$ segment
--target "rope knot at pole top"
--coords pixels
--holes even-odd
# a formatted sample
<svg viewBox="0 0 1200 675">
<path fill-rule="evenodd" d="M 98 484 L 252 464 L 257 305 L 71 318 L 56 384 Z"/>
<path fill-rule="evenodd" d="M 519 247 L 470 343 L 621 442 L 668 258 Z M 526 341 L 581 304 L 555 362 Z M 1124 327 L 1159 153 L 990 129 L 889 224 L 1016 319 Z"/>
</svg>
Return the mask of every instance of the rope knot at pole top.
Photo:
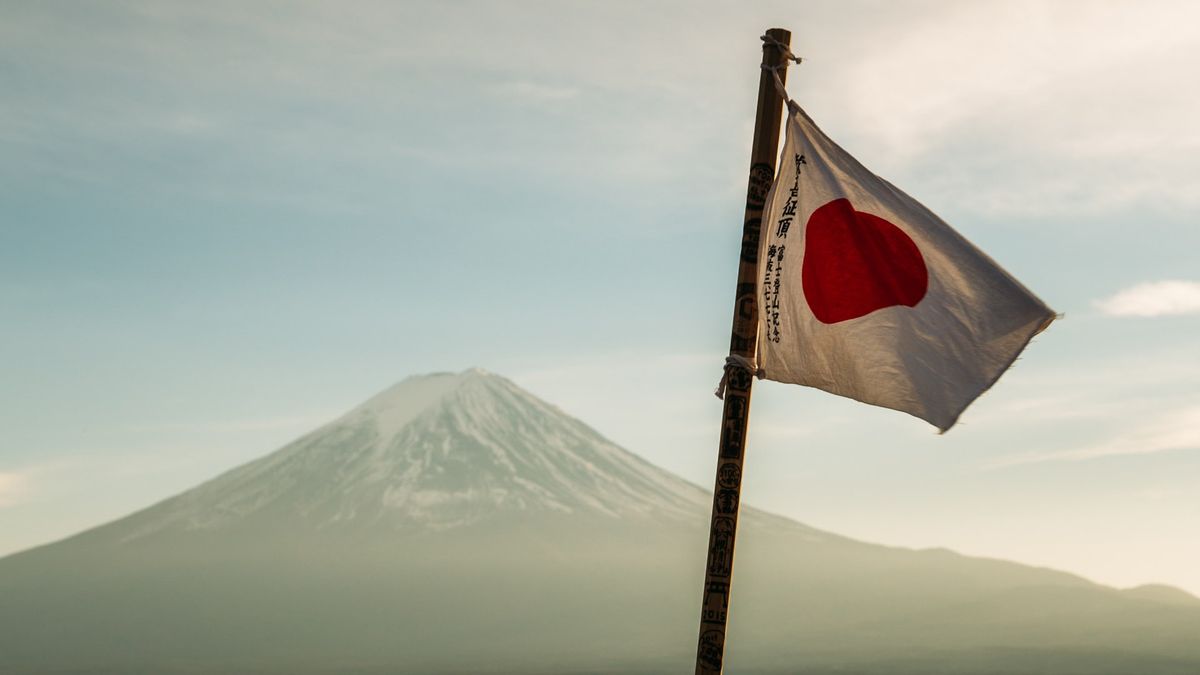
<svg viewBox="0 0 1200 675">
<path fill-rule="evenodd" d="M 786 59 L 797 64 L 801 64 L 804 58 L 796 56 L 791 50 L 789 46 L 768 34 L 764 34 L 759 38 L 765 45 L 775 47 L 780 50 Z M 786 67 L 785 63 L 782 67 Z"/>
<path fill-rule="evenodd" d="M 790 108 L 795 105 L 787 93 L 780 72 L 788 67 L 790 61 L 798 65 L 802 63 L 803 58 L 795 55 L 788 45 L 768 34 L 765 34 L 759 37 L 765 46 L 772 46 L 779 50 L 785 59 L 783 63 L 775 66 L 761 65 L 762 69 L 771 72 L 774 80 L 777 92 Z"/>
</svg>

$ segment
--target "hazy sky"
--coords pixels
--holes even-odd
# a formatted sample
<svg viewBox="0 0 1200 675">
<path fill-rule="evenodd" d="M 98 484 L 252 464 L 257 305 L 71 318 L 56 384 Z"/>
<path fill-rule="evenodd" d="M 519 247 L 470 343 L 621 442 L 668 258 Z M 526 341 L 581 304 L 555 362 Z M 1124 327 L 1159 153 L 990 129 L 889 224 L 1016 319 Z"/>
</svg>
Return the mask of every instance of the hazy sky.
<svg viewBox="0 0 1200 675">
<path fill-rule="evenodd" d="M 936 546 L 1061 568 L 1119 586 L 1162 580 L 1200 593 L 1200 100 L 1200 7 L 1192 2 L 608 2 L 213 2 L 3 3 L 0 17 L 0 554 L 49 541 L 139 508 L 277 447 L 409 374 L 481 366 L 513 379 L 643 456 L 707 487 L 712 482 L 720 404 L 712 395 L 727 344 L 762 30 L 787 26 L 805 63 L 790 73 L 789 91 L 839 144 L 951 222 L 1066 317 L 1032 344 L 1022 361 L 944 437 L 914 418 L 794 386 L 763 383 L 757 390 L 747 465 L 746 501 L 846 535 L 900 546 Z"/>
</svg>

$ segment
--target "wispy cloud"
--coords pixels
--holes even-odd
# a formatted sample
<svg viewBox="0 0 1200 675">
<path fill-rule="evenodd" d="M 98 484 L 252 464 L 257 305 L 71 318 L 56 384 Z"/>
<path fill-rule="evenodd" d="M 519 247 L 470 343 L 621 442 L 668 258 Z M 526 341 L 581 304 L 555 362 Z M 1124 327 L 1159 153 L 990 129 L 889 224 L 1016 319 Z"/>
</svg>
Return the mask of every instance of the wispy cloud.
<svg viewBox="0 0 1200 675">
<path fill-rule="evenodd" d="M 259 200 L 267 191 L 347 205 L 362 201 L 356 192 L 339 197 L 323 168 L 336 164 L 339 176 L 403 176 L 415 162 L 521 169 L 541 177 L 542 167 L 628 182 L 630 170 L 649 180 L 733 180 L 743 190 L 741 142 L 749 134 L 759 21 L 731 5 L 711 4 L 667 46 L 653 27 L 684 6 L 638 7 L 638 30 L 629 30 L 631 10 L 620 3 L 571 3 L 538 8 L 537 20 L 499 4 L 362 2 L 351 16 L 320 4 L 296 8 L 285 23 L 252 2 L 217 14 L 189 2 L 116 5 L 109 22 L 137 33 L 87 30 L 38 6 L 15 12 L 0 29 L 0 44 L 36 69 L 45 83 L 5 103 L 16 111 L 0 123 L 0 137 L 24 148 L 12 166 L 109 177 L 116 143 L 124 155 L 149 164 L 178 151 L 181 170 L 151 177 L 185 190 L 210 180 L 212 192 L 242 197 L 241 183 L 251 183 Z M 1200 105 L 1177 87 L 1200 59 L 1195 7 L 1185 2 L 1151 14 L 1135 2 L 1064 6 L 1049 2 L 904 4 L 903 8 L 845 1 L 808 3 L 806 24 L 824 29 L 797 33 L 797 46 L 813 62 L 793 74 L 793 94 L 812 92 L 813 111 L 884 175 L 925 170 L 920 191 L 938 204 L 1004 214 L 1102 212 L 1133 204 L 1200 205 L 1195 159 L 1200 136 L 1194 124 Z M 491 99 L 528 106 L 571 108 L 554 126 L 528 119 L 498 120 L 478 124 L 480 81 Z M 107 85 L 110 72 L 139 72 L 136 90 Z M 774 15 L 794 17 L 792 3 L 770 2 Z M 455 40 L 427 27 L 456 25 Z M 185 29 L 199 20 L 213 28 L 200 34 Z M 67 75 L 99 86 L 72 87 Z M 607 39 L 619 29 L 623 37 L 618 49 Z M 212 53 L 236 55 L 214 63 Z M 278 177 L 273 191 L 262 177 Z"/>
<path fill-rule="evenodd" d="M 868 154 L 882 157 L 868 166 L 891 173 L 920 169 L 924 175 L 921 191 L 938 203 L 997 216 L 1101 214 L 1135 205 L 1194 208 L 1200 201 L 1200 192 L 1194 179 L 1200 135 L 1190 122 L 1197 114 L 1197 101 L 1180 96 L 1173 83 L 1200 58 L 1193 5 L 1177 4 L 1151 18 L 1138 3 L 1118 2 L 1082 6 L 1039 2 L 943 3 L 935 15 L 896 30 L 874 48 L 864 47 L 837 74 L 840 86 L 820 87 L 824 99 L 837 101 L 834 118 L 850 131 L 851 150 L 859 135 Z M 945 171 L 948 153 L 955 157 L 955 171 Z M 951 51 L 963 58 L 946 60 Z"/>
<path fill-rule="evenodd" d="M 1200 282 L 1180 280 L 1167 280 L 1139 284 L 1121 291 L 1111 297 L 1096 301 L 1095 305 L 1106 315 L 1124 317 L 1151 317 L 1200 313 Z"/>
<path fill-rule="evenodd" d="M 1200 405 L 1193 405 L 1146 419 L 1129 430 L 1105 441 L 1058 452 L 1022 454 L 1002 459 L 990 465 L 990 469 L 1052 461 L 1080 461 L 1124 455 L 1143 455 L 1163 452 L 1200 449 Z"/>
</svg>

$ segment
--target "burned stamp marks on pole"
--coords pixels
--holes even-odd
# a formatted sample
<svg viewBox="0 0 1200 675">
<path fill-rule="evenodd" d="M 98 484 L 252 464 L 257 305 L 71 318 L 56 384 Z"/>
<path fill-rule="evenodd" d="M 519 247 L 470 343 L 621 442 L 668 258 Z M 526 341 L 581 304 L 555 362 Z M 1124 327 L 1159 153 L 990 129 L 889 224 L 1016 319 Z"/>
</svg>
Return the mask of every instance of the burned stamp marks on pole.
<svg viewBox="0 0 1200 675">
<path fill-rule="evenodd" d="M 751 210 L 760 210 L 764 207 L 766 199 L 774 177 L 774 166 L 767 163 L 756 163 L 751 166 L 749 176 L 746 209 Z"/>
<path fill-rule="evenodd" d="M 766 163 L 757 163 L 751 166 L 749 177 L 746 208 L 747 212 L 743 230 L 743 237 L 741 245 L 741 258 L 744 262 L 757 265 L 762 218 L 757 215 L 752 215 L 751 212 L 759 212 L 765 207 L 766 199 L 773 181 L 774 167 Z"/>
<path fill-rule="evenodd" d="M 762 218 L 755 216 L 747 219 L 744 229 L 744 236 L 741 245 L 741 261 L 754 265 L 758 264 L 757 263 Z"/>
<path fill-rule="evenodd" d="M 717 481 L 718 489 L 716 495 L 714 505 L 719 514 L 731 516 L 736 516 L 738 510 L 741 476 L 741 471 L 736 462 L 725 462 L 718 468 Z"/>
<path fill-rule="evenodd" d="M 720 466 L 717 477 L 718 483 L 721 488 L 737 490 L 740 486 L 741 478 L 741 468 L 734 462 L 726 462 Z"/>
<path fill-rule="evenodd" d="M 743 440 L 745 436 L 745 426 L 747 418 L 749 399 L 745 395 L 726 392 L 726 412 L 722 434 L 720 453 L 723 458 L 740 459 L 743 455 Z M 737 372 L 737 369 L 730 369 Z"/>
<path fill-rule="evenodd" d="M 731 352 L 744 354 L 753 350 L 757 341 L 756 294 L 757 288 L 755 283 L 745 283 L 738 286 L 735 301 L 736 319 L 730 345 Z M 748 391 L 750 386 L 743 386 L 739 382 L 730 382 L 729 386 L 734 389 Z"/>
<path fill-rule="evenodd" d="M 708 568 L 710 576 L 727 578 L 731 576 L 733 556 L 733 535 L 735 528 L 734 518 L 728 517 L 717 517 L 713 521 L 710 544 Z"/>
<path fill-rule="evenodd" d="M 715 505 L 718 512 L 724 515 L 733 515 L 737 513 L 739 500 L 738 490 L 732 489 L 720 489 L 717 494 Z"/>
<path fill-rule="evenodd" d="M 723 582 L 711 582 L 706 584 L 703 605 L 702 621 L 706 623 L 715 623 L 723 626 L 726 622 L 727 616 L 730 584 Z"/>
<path fill-rule="evenodd" d="M 709 630 L 703 632 L 699 637 L 698 660 L 706 667 L 717 672 L 721 670 L 724 642 L 724 632 L 719 630 Z"/>
<path fill-rule="evenodd" d="M 735 367 L 728 372 L 726 382 L 727 390 L 738 391 L 749 391 L 752 384 L 753 374 L 745 368 Z"/>
</svg>

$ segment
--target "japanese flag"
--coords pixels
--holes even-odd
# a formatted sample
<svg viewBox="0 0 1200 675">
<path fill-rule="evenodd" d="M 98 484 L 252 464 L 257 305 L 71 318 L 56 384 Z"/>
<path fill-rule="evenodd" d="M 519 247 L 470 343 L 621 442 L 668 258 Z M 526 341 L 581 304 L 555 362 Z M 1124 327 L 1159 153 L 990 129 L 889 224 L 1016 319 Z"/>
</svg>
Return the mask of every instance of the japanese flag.
<svg viewBox="0 0 1200 675">
<path fill-rule="evenodd" d="M 807 385 L 867 403 L 910 413 L 945 431 L 953 425 L 967 406 L 995 383 L 1032 338 L 1053 320 L 1055 313 L 998 265 L 921 204 L 871 172 L 824 135 L 799 107 L 792 104 L 778 174 L 766 201 L 759 259 L 759 364 L 765 379 Z"/>
</svg>

